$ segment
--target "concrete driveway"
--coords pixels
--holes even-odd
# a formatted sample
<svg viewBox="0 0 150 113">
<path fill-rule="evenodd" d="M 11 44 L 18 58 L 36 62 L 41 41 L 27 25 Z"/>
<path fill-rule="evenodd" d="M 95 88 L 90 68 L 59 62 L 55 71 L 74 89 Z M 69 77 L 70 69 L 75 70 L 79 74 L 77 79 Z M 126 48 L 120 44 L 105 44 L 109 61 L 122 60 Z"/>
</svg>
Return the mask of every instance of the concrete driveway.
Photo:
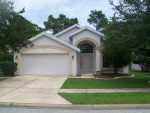
<svg viewBox="0 0 150 113">
<path fill-rule="evenodd" d="M 7 103 L 14 104 L 12 103 L 29 104 L 72 104 L 57 94 L 61 86 L 67 78 L 67 76 L 37 76 L 31 75 L 33 76 L 28 75 L 26 76 L 19 76 L 8 79 L 0 82 L 0 103 Z"/>
</svg>

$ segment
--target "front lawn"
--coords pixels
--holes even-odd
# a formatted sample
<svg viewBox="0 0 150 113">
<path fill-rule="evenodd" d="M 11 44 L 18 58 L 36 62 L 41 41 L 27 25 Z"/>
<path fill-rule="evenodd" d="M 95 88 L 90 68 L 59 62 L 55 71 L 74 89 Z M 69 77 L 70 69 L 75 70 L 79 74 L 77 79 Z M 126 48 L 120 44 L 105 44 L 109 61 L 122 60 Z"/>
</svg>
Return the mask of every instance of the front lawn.
<svg viewBox="0 0 150 113">
<path fill-rule="evenodd" d="M 85 78 L 87 79 L 83 78 L 80 79 L 76 78 L 68 78 L 62 86 L 61 88 L 64 89 L 91 89 L 108 88 L 150 88 L 150 84 L 148 84 L 148 81 L 150 81 L 150 73 L 146 72 L 143 72 L 131 70 L 130 73 L 131 74 L 135 75 L 134 77 L 130 77 L 115 79 L 107 80 L 97 79 L 91 78 L 93 79 Z"/>
<path fill-rule="evenodd" d="M 150 104 L 150 92 L 140 92 L 138 93 L 59 93 L 60 96 L 61 94 L 61 96 L 69 101 L 74 104 Z"/>
</svg>

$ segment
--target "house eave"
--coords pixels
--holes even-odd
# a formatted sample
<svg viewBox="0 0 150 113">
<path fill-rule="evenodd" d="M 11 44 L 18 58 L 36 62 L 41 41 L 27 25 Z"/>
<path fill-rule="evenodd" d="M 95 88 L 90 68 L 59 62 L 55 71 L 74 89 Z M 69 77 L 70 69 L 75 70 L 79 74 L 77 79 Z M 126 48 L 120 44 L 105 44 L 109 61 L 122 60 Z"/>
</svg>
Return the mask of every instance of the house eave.
<svg viewBox="0 0 150 113">
<path fill-rule="evenodd" d="M 75 35 L 85 30 L 88 30 L 97 34 L 101 36 L 99 37 L 104 37 L 104 34 L 93 29 L 87 26 L 86 26 L 82 28 L 73 33 L 69 35 L 69 38 L 72 39 L 74 35 Z"/>
<path fill-rule="evenodd" d="M 59 36 L 64 33 L 76 27 L 81 28 L 82 28 L 80 25 L 76 24 L 72 26 L 58 33 L 54 35 L 55 37 Z"/>
<path fill-rule="evenodd" d="M 78 52 L 80 52 L 80 49 L 62 40 L 61 40 L 54 36 L 47 34 L 49 33 L 43 32 L 29 39 L 31 41 L 33 41 L 44 35 L 62 44 Z"/>
</svg>

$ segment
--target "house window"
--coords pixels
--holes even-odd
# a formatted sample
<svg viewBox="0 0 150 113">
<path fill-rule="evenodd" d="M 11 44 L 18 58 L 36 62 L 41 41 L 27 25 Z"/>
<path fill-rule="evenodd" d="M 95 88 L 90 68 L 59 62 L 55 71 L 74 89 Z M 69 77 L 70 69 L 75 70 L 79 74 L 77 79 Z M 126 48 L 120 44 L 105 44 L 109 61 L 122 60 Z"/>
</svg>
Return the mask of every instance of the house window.
<svg viewBox="0 0 150 113">
<path fill-rule="evenodd" d="M 103 53 L 103 68 L 110 68 L 109 64 L 107 63 L 105 55 Z"/>
<path fill-rule="evenodd" d="M 93 53 L 93 46 L 89 44 L 84 44 L 80 46 L 81 53 Z"/>
</svg>

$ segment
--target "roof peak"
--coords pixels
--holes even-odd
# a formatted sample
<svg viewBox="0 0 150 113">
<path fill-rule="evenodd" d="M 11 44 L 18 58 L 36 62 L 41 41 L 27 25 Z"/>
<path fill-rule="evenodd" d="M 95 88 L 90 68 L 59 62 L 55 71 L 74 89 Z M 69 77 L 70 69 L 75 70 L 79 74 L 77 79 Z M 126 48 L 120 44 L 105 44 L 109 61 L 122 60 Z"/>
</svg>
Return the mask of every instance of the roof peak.
<svg viewBox="0 0 150 113">
<path fill-rule="evenodd" d="M 97 31 L 94 29 L 88 26 L 85 26 L 80 29 L 69 35 L 70 38 L 76 34 L 80 33 L 81 32 L 86 29 L 87 29 L 103 37 L 104 37 L 104 34 L 98 31 Z"/>
<path fill-rule="evenodd" d="M 76 27 L 81 28 L 82 28 L 79 24 L 75 24 L 71 26 L 60 32 L 54 35 L 55 36 L 57 37 L 58 36 L 72 29 Z"/>
</svg>

